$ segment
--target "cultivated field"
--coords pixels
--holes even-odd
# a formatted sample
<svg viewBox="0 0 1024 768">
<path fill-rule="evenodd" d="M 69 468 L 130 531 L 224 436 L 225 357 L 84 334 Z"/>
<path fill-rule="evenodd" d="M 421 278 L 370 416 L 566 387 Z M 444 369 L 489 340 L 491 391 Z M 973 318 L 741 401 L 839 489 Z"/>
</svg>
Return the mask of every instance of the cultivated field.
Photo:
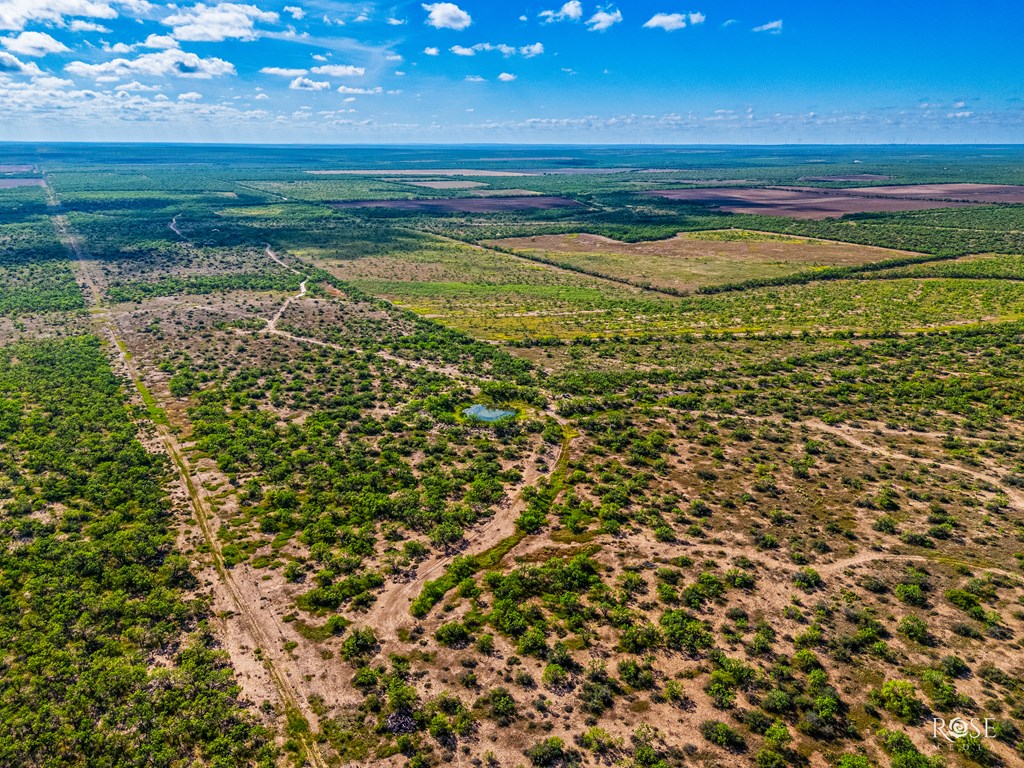
<svg viewBox="0 0 1024 768">
<path fill-rule="evenodd" d="M 651 195 L 677 201 L 707 205 L 732 213 L 790 217 L 798 219 L 822 219 L 854 213 L 907 211 L 960 206 L 969 203 L 944 200 L 916 199 L 912 196 L 877 197 L 855 194 L 849 189 L 840 194 L 819 189 L 733 188 L 695 188 L 652 191 Z M 868 188 L 873 192 L 879 188 Z"/>
</svg>

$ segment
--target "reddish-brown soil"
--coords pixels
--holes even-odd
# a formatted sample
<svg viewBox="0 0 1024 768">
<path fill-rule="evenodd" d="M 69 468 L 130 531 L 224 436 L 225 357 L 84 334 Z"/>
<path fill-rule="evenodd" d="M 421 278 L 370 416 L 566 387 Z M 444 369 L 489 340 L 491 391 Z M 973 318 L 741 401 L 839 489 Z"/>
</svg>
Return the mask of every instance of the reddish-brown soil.
<svg viewBox="0 0 1024 768">
<path fill-rule="evenodd" d="M 796 188 L 779 189 L 771 188 L 752 188 L 718 189 L 699 188 L 652 191 L 648 194 L 679 201 L 710 204 L 732 213 L 771 215 L 803 219 L 821 219 L 853 213 L 919 210 L 932 208 L 965 206 L 972 203 L 939 201 L 909 198 L 876 197 L 854 194 L 857 190 L 839 190 L 833 191 Z"/>
<path fill-rule="evenodd" d="M 847 194 L 910 198 L 924 200 L 948 200 L 981 203 L 1024 203 L 1024 186 L 985 184 L 954 183 L 950 184 L 935 184 L 884 186 L 865 188 L 836 190 L 839 194 Z"/>
<path fill-rule="evenodd" d="M 516 196 L 505 197 L 438 199 L 384 200 L 338 202 L 331 204 L 337 208 L 363 208 L 376 207 L 412 211 L 419 211 L 436 213 L 453 212 L 481 213 L 531 209 L 547 209 L 580 206 L 577 201 L 567 198 L 555 196 Z"/>
<path fill-rule="evenodd" d="M 808 182 L 842 182 L 865 181 L 884 181 L 892 178 L 888 175 L 872 174 L 864 174 L 832 175 L 802 177 L 798 180 Z"/>
<path fill-rule="evenodd" d="M 0 189 L 35 186 L 45 186 L 45 181 L 41 178 L 0 178 Z"/>
<path fill-rule="evenodd" d="M 329 170 L 308 170 L 304 172 L 315 175 L 349 175 L 372 176 L 461 176 L 484 177 L 511 177 L 531 175 L 537 175 L 536 173 L 475 169 L 444 169 L 424 168 L 422 169 L 354 170 L 349 169 Z"/>
<path fill-rule="evenodd" d="M 472 189 L 486 186 L 483 182 L 451 180 L 447 181 L 406 181 L 401 178 L 388 178 L 384 181 L 399 181 L 408 185 L 412 186 L 435 189 Z"/>
</svg>

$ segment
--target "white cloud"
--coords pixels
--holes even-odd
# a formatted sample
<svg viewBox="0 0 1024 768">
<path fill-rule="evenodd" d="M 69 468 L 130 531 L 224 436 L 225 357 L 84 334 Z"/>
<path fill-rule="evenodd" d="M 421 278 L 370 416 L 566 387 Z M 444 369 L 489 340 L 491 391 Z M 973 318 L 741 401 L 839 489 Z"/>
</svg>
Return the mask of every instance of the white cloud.
<svg viewBox="0 0 1024 768">
<path fill-rule="evenodd" d="M 642 25 L 645 28 L 654 29 L 659 28 L 668 31 L 672 31 L 685 28 L 687 24 L 685 15 L 681 13 L 674 13 L 670 14 L 662 13 L 657 13 Z"/>
<path fill-rule="evenodd" d="M 468 75 L 465 77 L 465 81 L 470 82 L 484 82 L 486 78 L 476 75 Z"/>
<path fill-rule="evenodd" d="M 767 32 L 771 34 L 781 34 L 783 27 L 783 21 L 780 19 L 752 28 L 754 32 Z"/>
<path fill-rule="evenodd" d="M 502 82 L 510 82 L 516 80 L 517 76 L 513 74 L 503 72 L 498 75 L 498 80 Z"/>
<path fill-rule="evenodd" d="M 133 81 L 129 83 L 116 86 L 114 90 L 118 92 L 124 91 L 127 92 L 153 92 L 161 90 L 160 86 L 152 85 L 145 85 L 137 81 Z"/>
<path fill-rule="evenodd" d="M 294 20 L 301 20 L 305 17 L 306 13 L 303 8 L 296 6 L 284 6 L 283 11 L 291 16 Z"/>
<path fill-rule="evenodd" d="M 192 7 L 185 9 L 164 18 L 161 23 L 173 27 L 173 35 L 177 40 L 217 42 L 229 39 L 252 40 L 256 38 L 255 21 L 274 23 L 280 19 L 276 12 L 266 12 L 253 5 L 230 3 L 220 3 L 209 6 L 203 3 L 199 3 Z"/>
<path fill-rule="evenodd" d="M 254 97 L 255 99 L 256 100 L 268 100 L 271 98 L 265 93 L 259 93 Z"/>
<path fill-rule="evenodd" d="M 99 24 L 80 20 L 73 20 L 69 26 L 70 31 L 75 32 L 87 32 L 110 33 L 110 29 Z"/>
<path fill-rule="evenodd" d="M 583 15 L 582 3 L 578 0 L 571 0 L 563 5 L 558 11 L 550 10 L 542 11 L 539 15 L 548 23 L 567 20 L 577 21 L 581 19 Z"/>
<path fill-rule="evenodd" d="M 178 101 L 198 101 L 202 99 L 203 95 L 197 92 L 186 92 L 178 95 Z"/>
<path fill-rule="evenodd" d="M 16 37 L 0 38 L 0 45 L 13 53 L 33 57 L 40 57 L 52 53 L 58 53 L 70 51 L 68 47 L 48 34 L 37 32 L 23 32 Z"/>
<path fill-rule="evenodd" d="M 401 26 L 407 23 L 406 20 L 393 17 L 389 17 L 386 21 L 387 24 L 393 26 Z"/>
<path fill-rule="evenodd" d="M 0 5 L 0 29 L 20 31 L 30 22 L 42 22 L 63 26 L 65 16 L 76 16 L 92 18 L 113 19 L 118 18 L 118 13 L 109 2 L 102 0 L 1 0 Z"/>
<path fill-rule="evenodd" d="M 691 25 L 698 25 L 704 23 L 706 20 L 706 15 L 700 12 L 690 12 L 689 15 L 689 21 Z"/>
<path fill-rule="evenodd" d="M 115 53 L 129 53 L 141 48 L 155 49 L 159 50 L 175 48 L 180 48 L 179 44 L 173 37 L 166 35 L 162 35 L 150 34 L 146 40 L 132 45 L 128 45 L 120 42 L 110 46 L 104 43 L 103 51 Z"/>
<path fill-rule="evenodd" d="M 311 56 L 314 60 L 324 62 L 328 61 L 328 57 L 325 56 L 321 54 L 315 54 Z"/>
<path fill-rule="evenodd" d="M 155 53 L 143 54 L 134 59 L 120 58 L 97 64 L 90 64 L 80 61 L 71 62 L 64 69 L 72 75 L 95 78 L 102 81 L 108 81 L 120 79 L 135 75 L 155 76 L 159 77 L 168 76 L 203 79 L 236 73 L 234 65 L 222 59 L 213 57 L 203 59 L 193 53 L 187 53 L 177 49 L 170 49 Z"/>
<path fill-rule="evenodd" d="M 440 2 L 429 4 L 422 4 L 423 9 L 428 12 L 427 24 L 439 29 L 444 28 L 456 30 L 462 30 L 470 26 L 472 22 L 471 16 L 454 3 L 446 2 Z"/>
<path fill-rule="evenodd" d="M 435 47 L 425 47 L 423 53 L 428 56 L 438 56 L 440 52 L 439 48 Z"/>
<path fill-rule="evenodd" d="M 370 89 L 345 86 L 343 85 L 337 88 L 337 92 L 343 94 L 372 95 L 377 95 L 384 92 L 382 87 L 378 87 Z"/>
<path fill-rule="evenodd" d="M 315 74 L 337 77 L 342 77 L 363 76 L 366 68 L 349 65 L 323 65 L 312 68 L 311 72 Z"/>
<path fill-rule="evenodd" d="M 161 49 L 180 48 L 179 42 L 169 35 L 162 35 L 150 34 L 145 41 L 139 44 L 140 47 L 154 49 Z"/>
<path fill-rule="evenodd" d="M 260 74 L 265 74 L 293 78 L 308 74 L 308 70 L 304 69 L 272 67 L 264 67 L 259 70 Z"/>
<path fill-rule="evenodd" d="M 9 74 L 19 74 L 35 76 L 40 76 L 43 74 L 38 65 L 33 62 L 24 63 L 16 57 L 8 53 L 0 52 L 0 75 Z"/>
<path fill-rule="evenodd" d="M 526 58 L 530 58 L 544 53 L 544 46 L 540 42 L 518 48 L 505 44 L 494 44 L 485 42 L 476 44 L 470 47 L 455 45 L 450 48 L 450 52 L 456 55 L 468 57 L 473 56 L 478 52 L 487 52 L 496 51 L 507 57 L 514 55 L 518 52 Z"/>
<path fill-rule="evenodd" d="M 314 81 L 305 77 L 297 77 L 290 83 L 289 88 L 293 90 L 298 90 L 321 91 L 330 88 L 330 83 L 327 81 Z"/>
<path fill-rule="evenodd" d="M 619 10 L 613 11 L 599 11 L 589 18 L 586 23 L 591 31 L 603 31 L 618 23 L 622 22 L 623 16 Z"/>
</svg>

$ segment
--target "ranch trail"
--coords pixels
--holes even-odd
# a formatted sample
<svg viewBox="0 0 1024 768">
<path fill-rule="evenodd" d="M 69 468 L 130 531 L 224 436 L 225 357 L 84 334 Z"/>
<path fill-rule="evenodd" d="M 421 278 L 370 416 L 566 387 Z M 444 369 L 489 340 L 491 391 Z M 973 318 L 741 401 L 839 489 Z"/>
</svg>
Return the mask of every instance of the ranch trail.
<svg viewBox="0 0 1024 768">
<path fill-rule="evenodd" d="M 186 237 L 183 234 L 178 227 L 177 224 L 178 214 L 172 218 L 172 219 L 168 226 L 179 237 L 184 241 L 187 241 Z"/>
<path fill-rule="evenodd" d="M 289 677 L 300 677 L 297 670 L 287 671 L 292 664 L 279 638 L 284 636 L 274 612 L 260 610 L 259 586 L 256 582 L 237 580 L 226 566 L 214 526 L 217 516 L 195 471 L 190 465 L 184 450 L 168 424 L 154 417 L 152 423 L 164 449 L 176 468 L 179 482 L 185 491 L 203 537 L 210 550 L 220 592 L 240 619 L 243 633 L 247 638 L 246 645 L 263 653 L 263 665 L 270 676 L 284 710 L 295 712 L 307 721 L 315 731 L 320 721 L 306 699 L 300 696 L 290 682 Z M 55 231 L 76 257 L 76 272 L 83 283 L 89 287 L 91 305 L 102 309 L 103 298 L 93 279 L 79 240 L 64 215 L 52 215 Z M 103 322 L 104 329 L 139 395 L 146 401 L 152 398 L 126 346 L 119 336 L 116 324 L 106 312 L 95 316 Z M 316 768 L 328 768 L 317 744 L 308 733 L 297 734 L 308 760 Z M 54 196 L 52 205 L 59 205 Z"/>
<path fill-rule="evenodd" d="M 402 621 L 411 619 L 410 604 L 419 594 L 428 580 L 439 575 L 456 556 L 475 556 L 487 551 L 516 532 L 515 521 L 527 506 L 522 494 L 524 489 L 538 481 L 543 474 L 534 469 L 534 463 L 530 462 L 522 479 L 512 492 L 514 496 L 512 501 L 498 506 L 492 518 L 466 538 L 464 546 L 457 552 L 437 553 L 420 564 L 413 579 L 405 582 L 393 582 L 387 585 L 364 617 L 362 623 L 392 636 Z M 562 443 L 555 452 L 550 464 L 553 468 L 563 461 L 576 437 Z"/>
<path fill-rule="evenodd" d="M 854 428 L 828 425 L 818 420 L 810 419 L 802 423 L 814 429 L 837 436 L 852 445 L 867 452 L 874 452 L 890 458 L 939 468 L 971 477 L 977 480 L 1000 488 L 1013 503 L 1019 511 L 1024 510 L 1024 493 L 1004 486 L 999 477 L 962 466 L 942 462 L 923 460 L 881 445 L 866 443 L 858 437 Z"/>
</svg>

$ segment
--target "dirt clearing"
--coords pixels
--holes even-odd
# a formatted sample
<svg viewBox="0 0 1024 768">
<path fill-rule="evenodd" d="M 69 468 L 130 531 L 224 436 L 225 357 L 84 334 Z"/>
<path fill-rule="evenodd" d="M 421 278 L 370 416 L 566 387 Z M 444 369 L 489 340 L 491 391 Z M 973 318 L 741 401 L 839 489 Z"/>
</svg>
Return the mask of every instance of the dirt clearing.
<svg viewBox="0 0 1024 768">
<path fill-rule="evenodd" d="M 533 175 L 538 175 L 521 172 L 474 169 L 400 169 L 358 170 L 343 169 L 339 170 L 308 170 L 304 172 L 315 175 L 351 175 L 388 177 L 397 176 L 463 176 L 486 177 L 515 177 Z"/>
<path fill-rule="evenodd" d="M 23 187 L 46 187 L 45 181 L 41 178 L 0 178 L 0 189 Z"/>
<path fill-rule="evenodd" d="M 931 208 L 959 207 L 973 204 L 966 202 L 954 202 L 909 198 L 879 197 L 856 194 L 864 190 L 836 190 L 833 194 L 825 190 L 793 188 L 780 189 L 770 188 L 753 188 L 719 189 L 698 188 L 651 191 L 650 195 L 678 201 L 712 205 L 730 213 L 781 216 L 799 219 L 822 219 L 854 213 L 920 210 Z M 872 195 L 878 194 L 878 188 L 872 188 Z"/>
<path fill-rule="evenodd" d="M 1024 203 L 1024 186 L 987 184 L 952 183 L 950 184 L 935 184 L 884 186 L 837 190 L 838 193 L 865 196 L 882 196 L 934 201 L 938 200 L 943 201 L 947 200 L 980 203 Z"/>
<path fill-rule="evenodd" d="M 435 199 L 353 201 L 332 203 L 333 207 L 342 209 L 359 208 L 385 208 L 418 212 L 441 213 L 450 212 L 483 213 L 519 210 L 564 208 L 582 206 L 578 201 L 563 197 L 535 195 L 537 196 L 515 196 L 478 198 Z"/>
<path fill-rule="evenodd" d="M 483 182 L 447 180 L 449 181 L 407 181 L 401 178 L 385 178 L 384 181 L 396 181 L 404 183 L 409 186 L 434 189 L 449 190 L 473 189 L 488 186 Z"/>
</svg>

